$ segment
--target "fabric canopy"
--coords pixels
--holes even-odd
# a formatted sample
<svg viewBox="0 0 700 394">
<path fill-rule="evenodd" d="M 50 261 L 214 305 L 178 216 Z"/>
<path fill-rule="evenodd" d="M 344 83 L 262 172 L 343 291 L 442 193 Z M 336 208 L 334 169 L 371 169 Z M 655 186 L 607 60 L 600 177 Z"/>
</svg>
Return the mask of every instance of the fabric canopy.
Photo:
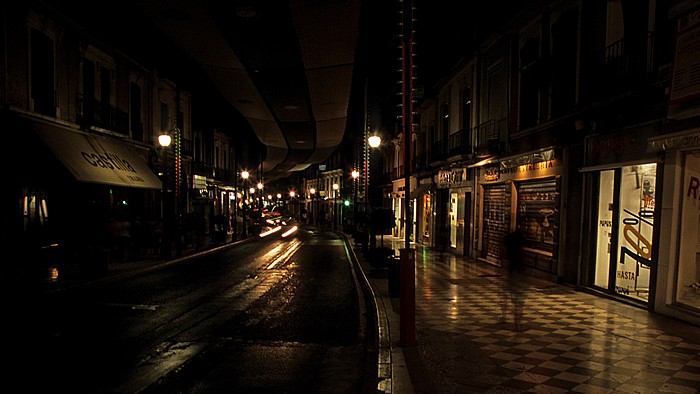
<svg viewBox="0 0 700 394">
<path fill-rule="evenodd" d="M 35 130 L 39 136 L 54 154 L 67 168 L 78 181 L 84 182 L 150 189 L 161 189 L 162 185 L 161 181 L 158 177 L 149 167 L 147 163 L 134 147 L 114 139 L 92 135 L 84 135 L 57 127 L 43 126 L 36 126 Z"/>
<path fill-rule="evenodd" d="M 433 183 L 432 182 L 430 183 L 425 183 L 417 185 L 416 189 L 412 190 L 410 194 L 410 198 L 413 199 L 417 198 L 423 195 L 424 194 L 432 187 Z"/>
</svg>

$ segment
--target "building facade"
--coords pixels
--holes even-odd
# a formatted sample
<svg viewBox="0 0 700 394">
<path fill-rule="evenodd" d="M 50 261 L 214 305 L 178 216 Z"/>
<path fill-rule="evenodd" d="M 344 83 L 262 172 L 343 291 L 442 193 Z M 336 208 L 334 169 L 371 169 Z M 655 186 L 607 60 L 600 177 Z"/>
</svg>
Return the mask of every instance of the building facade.
<svg viewBox="0 0 700 394">
<path fill-rule="evenodd" d="M 2 156 L 4 167 L 13 169 L 3 195 L 1 244 L 13 255 L 27 256 L 11 268 L 17 278 L 50 279 L 70 273 L 82 274 L 105 269 L 109 263 L 181 252 L 182 248 L 192 246 L 213 230 L 213 216 L 230 213 L 231 193 L 236 186 L 236 147 L 231 129 L 237 127 L 224 121 L 218 124 L 215 114 L 195 110 L 195 102 L 202 108 L 216 108 L 207 94 L 193 92 L 197 82 L 182 75 L 192 75 L 171 65 L 180 62 L 174 54 L 168 59 L 159 58 L 163 43 L 154 43 L 146 50 L 125 37 L 144 33 L 137 24 L 127 26 L 119 33 L 106 24 L 98 27 L 72 8 L 51 8 L 40 2 L 9 2 L 2 7 L 3 48 L 0 125 L 8 144 L 18 154 Z M 160 134 L 170 135 L 171 144 L 164 148 L 157 142 Z M 230 131 L 220 136 L 215 132 L 219 127 Z"/>
<path fill-rule="evenodd" d="M 504 29 L 483 41 L 432 88 L 417 103 L 413 175 L 434 187 L 418 187 L 425 182 L 411 183 L 417 229 L 415 241 L 471 257 L 490 265 L 507 266 L 502 239 L 510 231 L 521 231 L 527 240 L 524 249 L 530 273 L 697 324 L 700 319 L 698 304 L 700 261 L 698 245 L 698 112 L 697 90 L 688 73 L 699 57 L 695 50 L 698 9 L 686 2 L 642 1 L 638 2 L 561 0 L 528 4 Z"/>
</svg>

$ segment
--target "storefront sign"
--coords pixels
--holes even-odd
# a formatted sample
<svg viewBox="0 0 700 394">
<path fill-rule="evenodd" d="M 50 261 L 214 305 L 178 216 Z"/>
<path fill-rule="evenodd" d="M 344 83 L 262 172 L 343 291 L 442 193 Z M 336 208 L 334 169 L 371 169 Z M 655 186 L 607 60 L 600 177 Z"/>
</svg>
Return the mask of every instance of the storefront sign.
<svg viewBox="0 0 700 394">
<path fill-rule="evenodd" d="M 554 159 L 538 162 L 518 165 L 510 167 L 496 166 L 483 167 L 482 171 L 483 181 L 486 182 L 527 179 L 537 177 L 556 175 L 560 164 L 559 160 Z"/>
<path fill-rule="evenodd" d="M 455 187 L 464 185 L 468 183 L 468 179 L 467 168 L 454 168 L 456 169 L 440 170 L 437 177 L 437 188 L 444 188 Z"/>
<path fill-rule="evenodd" d="M 492 182 L 497 181 L 500 179 L 500 167 L 497 165 L 494 166 L 484 167 L 482 171 L 483 171 L 483 175 L 484 181 L 488 182 Z"/>
<path fill-rule="evenodd" d="M 555 149 L 544 150 L 512 157 L 501 159 L 496 163 L 492 165 L 484 165 L 481 169 L 481 182 L 492 182 L 512 180 L 520 180 L 532 178 L 556 175 L 559 171 L 561 165 L 561 161 Z"/>
<path fill-rule="evenodd" d="M 653 157 L 647 152 L 647 144 L 648 138 L 657 133 L 658 123 L 644 126 L 633 128 L 609 134 L 600 134 L 587 137 L 586 142 L 586 150 L 585 165 L 589 167 L 606 164 L 612 164 L 640 160 L 646 160 L 653 161 Z"/>
<path fill-rule="evenodd" d="M 656 151 L 672 150 L 677 149 L 686 149 L 700 147 L 700 130 L 696 130 L 692 132 L 685 131 L 681 133 L 676 133 L 663 136 L 656 138 L 650 138 L 648 145 L 648 150 L 653 152 Z"/>
<path fill-rule="evenodd" d="M 551 170 L 555 168 L 556 160 L 549 160 L 541 162 L 521 165 L 513 167 L 507 167 L 502 170 L 502 174 L 514 174 L 514 177 L 517 178 L 519 174 L 527 174 L 528 177 L 535 173 L 546 173 L 551 172 Z"/>
<path fill-rule="evenodd" d="M 52 126 L 41 126 L 37 125 L 34 130 L 56 157 L 70 171 L 77 181 L 83 182 L 152 189 L 158 189 L 162 187 L 161 180 L 152 171 L 145 160 L 132 145 L 114 139 L 93 135 L 88 135 L 77 133 Z"/>
</svg>

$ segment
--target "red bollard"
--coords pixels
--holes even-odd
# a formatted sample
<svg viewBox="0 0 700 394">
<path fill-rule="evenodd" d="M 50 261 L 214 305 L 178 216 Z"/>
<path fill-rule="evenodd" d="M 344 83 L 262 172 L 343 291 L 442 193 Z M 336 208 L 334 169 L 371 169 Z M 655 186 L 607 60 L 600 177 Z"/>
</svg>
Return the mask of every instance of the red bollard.
<svg viewBox="0 0 700 394">
<path fill-rule="evenodd" d="M 400 315 L 400 335 L 399 346 L 416 346 L 415 312 L 415 249 L 405 249 L 399 249 L 400 255 L 400 268 L 399 272 L 400 278 L 400 303 L 399 307 Z"/>
</svg>

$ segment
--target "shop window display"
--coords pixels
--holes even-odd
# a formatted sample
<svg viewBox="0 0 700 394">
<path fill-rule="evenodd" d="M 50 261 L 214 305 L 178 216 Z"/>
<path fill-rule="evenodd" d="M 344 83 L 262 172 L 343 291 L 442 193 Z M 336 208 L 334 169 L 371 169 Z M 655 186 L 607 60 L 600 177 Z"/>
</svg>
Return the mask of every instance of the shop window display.
<svg viewBox="0 0 700 394">
<path fill-rule="evenodd" d="M 686 155 L 684 170 L 681 200 L 680 233 L 677 286 L 676 293 L 676 302 L 691 307 L 700 308 L 700 153 Z"/>
<path fill-rule="evenodd" d="M 614 174 L 614 170 L 608 170 L 600 172 L 599 187 L 597 233 L 597 243 L 596 268 L 594 278 L 594 285 L 600 287 L 607 288 L 609 280 L 613 218 Z"/>
<path fill-rule="evenodd" d="M 654 224 L 656 193 L 656 163 L 620 167 L 616 170 L 607 170 L 599 172 L 598 208 L 596 265 L 593 285 L 600 287 L 610 289 L 616 293 L 643 301 L 648 302 L 651 268 L 654 263 L 652 259 L 652 239 Z M 618 193 L 616 202 L 614 196 Z"/>
<path fill-rule="evenodd" d="M 559 196 L 557 178 L 548 178 L 521 182 L 517 183 L 517 221 L 525 239 L 524 256 L 528 265 L 547 272 L 556 273 L 556 268 L 559 227 Z"/>
<path fill-rule="evenodd" d="M 647 300 L 649 291 L 653 228 L 654 222 L 656 172 L 656 164 L 646 164 L 623 167 L 621 171 L 618 230 L 618 265 L 615 272 L 615 292 Z"/>
</svg>

